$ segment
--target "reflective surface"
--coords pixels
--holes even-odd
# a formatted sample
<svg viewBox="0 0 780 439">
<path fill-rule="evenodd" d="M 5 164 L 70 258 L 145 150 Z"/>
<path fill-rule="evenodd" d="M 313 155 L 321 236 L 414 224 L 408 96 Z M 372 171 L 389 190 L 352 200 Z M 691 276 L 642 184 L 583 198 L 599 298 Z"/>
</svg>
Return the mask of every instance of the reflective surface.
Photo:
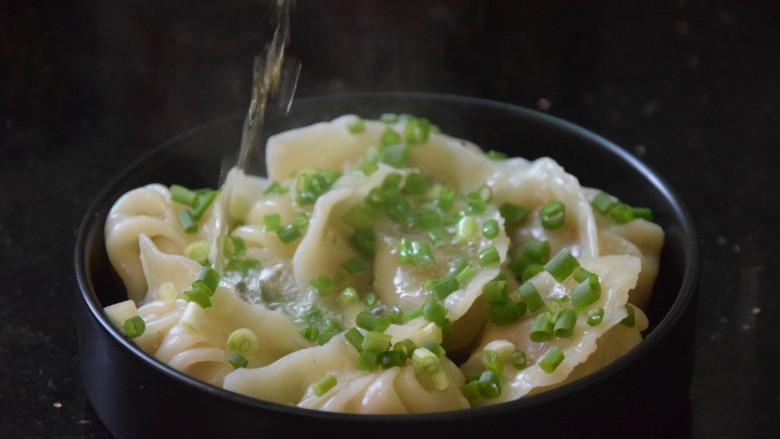
<svg viewBox="0 0 780 439">
<path fill-rule="evenodd" d="M 584 126 L 631 150 L 677 189 L 692 212 L 699 231 L 704 259 L 697 318 L 694 378 L 689 393 L 691 430 L 694 437 L 775 437 L 780 431 L 779 327 L 774 316 L 780 311 L 777 245 L 780 227 L 772 218 L 779 211 L 777 165 L 780 161 L 780 87 L 780 32 L 773 20 L 777 6 L 760 9 L 732 2 L 682 1 L 635 2 L 492 2 L 476 1 L 426 1 L 396 6 L 395 2 L 299 1 L 293 14 L 290 53 L 303 62 L 299 97 L 354 91 L 393 90 L 440 92 L 487 98 L 540 109 Z M 82 2 L 7 2 L 0 13 L 2 77 L 0 144 L 0 253 L 5 279 L 0 298 L 0 437 L 107 437 L 107 433 L 86 398 L 78 371 L 73 294 L 72 254 L 77 223 L 104 183 L 131 160 L 165 140 L 215 118 L 247 109 L 252 58 L 270 38 L 268 8 L 264 2 L 110 1 L 95 0 Z M 682 363 L 694 360 L 683 357 L 669 360 Z"/>
</svg>

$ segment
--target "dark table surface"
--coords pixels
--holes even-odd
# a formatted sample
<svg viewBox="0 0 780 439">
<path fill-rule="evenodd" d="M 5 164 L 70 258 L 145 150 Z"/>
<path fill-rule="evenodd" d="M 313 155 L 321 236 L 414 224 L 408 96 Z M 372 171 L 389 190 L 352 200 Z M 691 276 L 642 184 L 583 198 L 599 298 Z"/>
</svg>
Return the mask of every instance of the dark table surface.
<svg viewBox="0 0 780 439">
<path fill-rule="evenodd" d="M 481 97 L 538 109 L 569 120 L 602 135 L 637 155 L 676 189 L 690 209 L 700 235 L 703 260 L 699 300 L 696 306 L 696 349 L 688 358 L 669 358 L 675 362 L 696 362 L 690 393 L 692 437 L 777 437 L 780 433 L 780 347 L 778 257 L 780 198 L 780 31 L 777 6 L 758 6 L 756 2 L 696 1 L 427 1 L 409 2 L 301 0 L 293 11 L 290 53 L 303 62 L 297 97 L 366 91 L 421 91 Z M 106 0 L 30 2 L 0 1 L 0 260 L 3 274 L 0 308 L 0 437 L 109 437 L 86 397 L 79 372 L 75 325 L 73 252 L 76 230 L 86 208 L 105 183 L 127 163 L 166 139 L 221 116 L 244 111 L 248 104 L 253 58 L 271 38 L 268 2 L 228 0 L 222 2 Z"/>
</svg>

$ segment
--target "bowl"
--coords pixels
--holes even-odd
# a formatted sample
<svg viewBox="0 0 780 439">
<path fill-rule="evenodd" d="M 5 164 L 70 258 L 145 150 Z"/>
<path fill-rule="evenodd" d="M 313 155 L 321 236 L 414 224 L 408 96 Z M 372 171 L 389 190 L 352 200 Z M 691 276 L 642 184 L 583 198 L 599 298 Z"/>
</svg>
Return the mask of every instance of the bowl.
<svg viewBox="0 0 780 439">
<path fill-rule="evenodd" d="M 700 265 L 699 244 L 691 218 L 677 194 L 654 172 L 622 148 L 576 125 L 539 112 L 502 103 L 448 95 L 397 93 L 375 93 L 332 96 L 297 100 L 288 116 L 269 114 L 266 120 L 266 135 L 352 113 L 374 119 L 386 112 L 409 113 L 428 118 L 449 134 L 472 141 L 481 146 L 525 158 L 552 157 L 585 186 L 600 188 L 632 203 L 651 207 L 666 233 L 659 274 L 647 313 L 651 323 L 642 343 L 606 368 L 572 383 L 506 404 L 460 411 L 417 415 L 357 415 L 315 411 L 253 399 L 198 381 L 156 360 L 125 339 L 103 312 L 104 306 L 126 299 L 124 288 L 108 262 L 103 237 L 104 221 L 113 202 L 126 191 L 151 182 L 183 184 L 190 187 L 214 186 L 219 182 L 220 163 L 238 149 L 244 115 L 231 115 L 175 138 L 137 160 L 109 182 L 90 207 L 79 230 L 75 252 L 80 365 L 86 392 L 98 416 L 116 437 L 156 437 L 186 434 L 191 437 L 311 437 L 325 433 L 340 437 L 440 437 L 444 435 L 491 434 L 539 434 L 545 437 L 584 434 L 680 437 L 690 435 L 690 405 L 688 394 L 693 365 L 694 307 Z"/>
</svg>

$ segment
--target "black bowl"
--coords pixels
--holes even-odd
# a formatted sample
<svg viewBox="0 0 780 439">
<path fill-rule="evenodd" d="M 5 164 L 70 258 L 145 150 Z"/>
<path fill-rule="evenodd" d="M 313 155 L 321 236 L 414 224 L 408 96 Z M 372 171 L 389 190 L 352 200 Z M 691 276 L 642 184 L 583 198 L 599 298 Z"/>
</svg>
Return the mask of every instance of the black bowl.
<svg viewBox="0 0 780 439">
<path fill-rule="evenodd" d="M 336 437 L 427 436 L 482 434 L 539 434 L 543 437 L 584 434 L 681 437 L 690 435 L 690 406 L 688 393 L 693 365 L 693 303 L 700 267 L 699 243 L 690 217 L 679 197 L 653 172 L 623 149 L 581 127 L 535 111 L 490 101 L 444 95 L 381 93 L 323 97 L 296 101 L 289 116 L 268 115 L 265 133 L 270 134 L 351 113 L 374 119 L 384 112 L 409 113 L 429 118 L 446 133 L 473 141 L 480 146 L 528 158 L 550 156 L 587 186 L 600 188 L 634 204 L 651 207 L 666 235 L 659 274 L 648 312 L 651 324 L 642 343 L 608 367 L 568 385 L 506 404 L 461 411 L 419 415 L 353 415 L 313 411 L 252 399 L 203 383 L 166 366 L 125 339 L 102 312 L 104 306 L 126 299 L 124 288 L 109 264 L 104 247 L 103 226 L 108 210 L 118 197 L 129 190 L 151 182 L 184 184 L 193 187 L 217 185 L 222 159 L 235 153 L 241 136 L 242 114 L 221 119 L 170 141 L 135 162 L 108 184 L 88 211 L 79 232 L 75 254 L 81 368 L 86 391 L 99 417 L 113 434 L 120 437 L 149 437 L 186 435 L 196 437 L 300 437 L 327 434 Z"/>
</svg>

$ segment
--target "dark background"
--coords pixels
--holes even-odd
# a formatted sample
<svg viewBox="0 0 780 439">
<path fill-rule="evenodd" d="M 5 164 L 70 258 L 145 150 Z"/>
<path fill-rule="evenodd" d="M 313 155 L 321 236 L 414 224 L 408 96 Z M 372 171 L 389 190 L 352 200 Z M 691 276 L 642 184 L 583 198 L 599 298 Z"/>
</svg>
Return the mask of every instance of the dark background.
<svg viewBox="0 0 780 439">
<path fill-rule="evenodd" d="M 297 97 L 361 91 L 425 91 L 481 97 L 534 108 L 568 119 L 616 142 L 645 161 L 677 190 L 691 211 L 700 234 L 703 259 L 695 353 L 669 362 L 696 362 L 690 394 L 693 437 L 776 437 L 780 432 L 780 343 L 778 266 L 780 161 L 780 15 L 773 3 L 721 1 L 397 1 L 298 1 L 293 13 L 290 53 L 303 63 Z M 75 233 L 85 209 L 105 183 L 131 160 L 165 140 L 218 117 L 247 109 L 253 58 L 272 37 L 267 1 L 124 0 L 46 1 L 0 0 L 0 295 L 0 437 L 104 437 L 108 435 L 86 398 L 79 373 L 73 304 L 75 287 L 72 261 Z"/>
</svg>

